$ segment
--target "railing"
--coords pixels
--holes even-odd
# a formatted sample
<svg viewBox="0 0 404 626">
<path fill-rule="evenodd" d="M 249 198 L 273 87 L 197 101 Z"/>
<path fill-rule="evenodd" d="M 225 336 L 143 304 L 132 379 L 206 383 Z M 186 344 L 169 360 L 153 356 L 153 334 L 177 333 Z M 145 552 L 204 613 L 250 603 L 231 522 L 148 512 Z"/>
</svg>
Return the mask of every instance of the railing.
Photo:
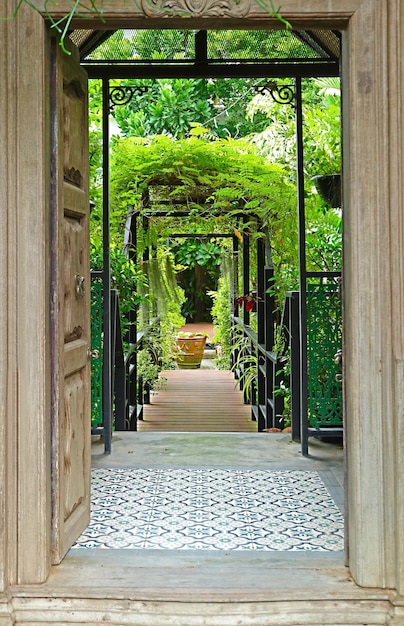
<svg viewBox="0 0 404 626">
<path fill-rule="evenodd" d="M 144 390 L 141 379 L 138 378 L 137 371 L 137 352 L 141 347 L 145 333 L 142 331 L 137 333 L 137 337 L 134 343 L 129 344 L 126 354 L 122 352 L 120 356 L 119 361 L 115 366 L 115 378 L 116 382 L 115 395 L 115 430 L 120 431 L 128 430 L 137 431 L 137 420 L 143 418 Z"/>
<path fill-rule="evenodd" d="M 282 365 L 276 353 L 266 349 L 264 344 L 258 343 L 258 335 L 238 317 L 232 316 L 232 328 L 236 347 L 232 355 L 232 367 L 235 377 L 240 383 L 240 387 L 243 391 L 245 403 L 250 403 L 252 412 L 252 419 L 257 422 L 258 431 L 274 428 L 278 429 L 282 427 L 283 398 L 278 392 L 282 378 Z"/>
<path fill-rule="evenodd" d="M 278 429 L 283 427 L 284 398 L 280 388 L 290 389 L 292 439 L 298 440 L 310 437 L 341 437 L 343 428 L 342 405 L 341 366 L 339 356 L 342 345 L 342 318 L 339 273 L 331 273 L 327 275 L 312 275 L 307 286 L 307 363 L 302 363 L 301 354 L 299 292 L 294 291 L 287 294 L 282 315 L 282 331 L 285 335 L 286 349 L 282 355 L 268 349 L 264 342 L 259 342 L 257 334 L 238 317 L 232 316 L 233 340 L 235 348 L 232 354 L 232 369 L 244 393 L 244 401 L 251 405 L 252 417 L 257 423 L 259 431 L 273 428 Z M 301 406 L 303 367 L 307 370 L 307 419 L 302 419 Z M 290 360 L 289 375 L 285 369 L 284 354 L 288 351 Z"/>
<path fill-rule="evenodd" d="M 91 359 L 91 434 L 98 434 L 104 437 L 106 448 L 110 447 L 112 431 L 137 430 L 137 421 L 143 418 L 143 404 L 149 402 L 150 394 L 149 390 L 138 375 L 137 366 L 137 355 L 148 332 L 142 331 L 136 333 L 135 340 L 129 343 L 124 343 L 124 335 L 121 323 L 118 292 L 114 289 L 110 289 L 111 333 L 111 378 L 107 390 L 103 384 L 103 365 L 105 356 L 103 344 L 103 319 L 102 272 L 93 271 L 91 275 L 91 351 L 98 353 L 98 358 Z M 105 394 L 110 394 L 113 411 L 113 415 L 108 418 L 103 410 Z M 133 336 L 134 332 L 129 332 L 129 339 Z"/>
<path fill-rule="evenodd" d="M 290 377 L 284 370 L 283 356 L 268 348 L 273 344 L 273 304 L 266 292 L 262 301 L 257 303 L 261 329 L 256 333 L 238 316 L 231 316 L 232 330 L 235 348 L 232 357 L 232 368 L 244 394 L 244 402 L 251 404 L 252 419 L 256 421 L 258 431 L 283 427 L 284 398 L 280 392 L 281 382 L 291 390 L 292 438 L 302 440 L 310 436 L 342 436 L 342 400 L 341 365 L 335 357 L 342 344 L 341 333 L 342 321 L 340 287 L 337 274 L 327 276 L 309 276 L 317 281 L 307 285 L 307 363 L 301 363 L 301 348 L 299 316 L 299 292 L 291 292 L 287 294 L 281 323 L 287 328 L 290 354 Z M 92 316 L 92 351 L 99 352 L 99 358 L 91 360 L 92 395 L 92 433 L 111 438 L 112 426 L 117 430 L 137 430 L 137 419 L 142 419 L 144 402 L 148 402 L 148 390 L 144 388 L 137 370 L 137 354 L 148 333 L 144 331 L 138 332 L 134 341 L 124 347 L 120 318 L 118 293 L 111 289 L 111 378 L 109 390 L 103 390 L 102 377 L 103 350 L 102 339 L 102 274 L 98 272 L 92 274 L 91 312 Z M 111 403 L 114 409 L 114 423 L 103 418 L 103 393 L 111 393 Z M 305 420 L 301 412 L 303 387 L 301 381 L 307 377 L 307 399 L 308 413 Z M 267 284 L 271 278 L 271 273 L 267 272 Z M 303 376 L 305 367 L 307 376 Z"/>
</svg>

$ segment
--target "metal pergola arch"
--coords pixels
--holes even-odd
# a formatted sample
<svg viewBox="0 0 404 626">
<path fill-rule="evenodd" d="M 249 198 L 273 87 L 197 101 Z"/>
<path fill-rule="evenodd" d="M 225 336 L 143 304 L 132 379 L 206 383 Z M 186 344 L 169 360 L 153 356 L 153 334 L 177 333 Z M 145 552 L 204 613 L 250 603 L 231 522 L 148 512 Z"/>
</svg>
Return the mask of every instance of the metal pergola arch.
<svg viewBox="0 0 404 626">
<path fill-rule="evenodd" d="M 110 212 L 109 115 L 111 108 L 111 91 L 110 80 L 117 79 L 199 78 L 257 78 L 268 79 L 291 78 L 294 82 L 293 101 L 286 102 L 294 107 L 296 114 L 296 144 L 298 224 L 299 228 L 299 254 L 300 294 L 307 294 L 307 274 L 306 266 L 304 183 L 302 93 L 301 84 L 302 78 L 340 75 L 340 60 L 336 52 L 328 49 L 318 34 L 308 31 L 298 31 L 297 36 L 319 52 L 320 58 L 316 63 L 297 59 L 290 63 L 279 61 L 252 64 L 239 59 L 218 64 L 209 62 L 206 52 L 206 31 L 196 31 L 195 61 L 186 65 L 182 65 L 175 61 L 162 63 L 128 64 L 110 61 L 103 63 L 94 63 L 83 58 L 112 35 L 111 31 L 73 31 L 69 37 L 79 45 L 81 63 L 90 79 L 102 79 L 103 192 L 102 196 L 103 210 L 103 317 L 104 339 L 103 364 L 103 404 L 105 453 L 111 453 L 112 402 L 111 319 L 110 286 L 111 279 L 110 264 Z M 303 454 L 308 455 L 307 375 L 307 368 L 302 366 L 300 386 L 301 444 Z M 306 297 L 300 297 L 299 303 L 300 325 L 300 356 L 302 364 L 307 362 L 307 322 Z M 339 33 L 333 31 L 334 36 L 338 38 Z"/>
</svg>

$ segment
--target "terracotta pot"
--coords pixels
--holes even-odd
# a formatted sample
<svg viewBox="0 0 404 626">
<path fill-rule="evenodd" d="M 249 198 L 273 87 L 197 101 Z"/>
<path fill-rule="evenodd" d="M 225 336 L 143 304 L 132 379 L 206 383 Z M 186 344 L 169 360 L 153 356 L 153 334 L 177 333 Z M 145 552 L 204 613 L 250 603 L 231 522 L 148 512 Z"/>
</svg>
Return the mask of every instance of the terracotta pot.
<svg viewBox="0 0 404 626">
<path fill-rule="evenodd" d="M 176 339 L 176 345 L 178 348 L 178 352 L 176 355 L 176 359 L 179 369 L 195 369 L 200 367 L 203 356 L 206 343 L 206 336 L 202 335 L 193 335 L 189 336 L 178 336 Z"/>
</svg>

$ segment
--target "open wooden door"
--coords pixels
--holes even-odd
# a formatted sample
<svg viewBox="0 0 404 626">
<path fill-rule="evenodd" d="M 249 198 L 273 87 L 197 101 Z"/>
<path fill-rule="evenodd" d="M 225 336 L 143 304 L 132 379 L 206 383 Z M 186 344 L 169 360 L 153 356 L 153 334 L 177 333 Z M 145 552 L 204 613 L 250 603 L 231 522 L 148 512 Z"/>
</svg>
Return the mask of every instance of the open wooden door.
<svg viewBox="0 0 404 626">
<path fill-rule="evenodd" d="M 52 526 L 53 536 L 52 559 L 54 564 L 59 563 L 68 550 L 89 522 L 90 512 L 91 427 L 90 420 L 90 370 L 89 363 L 90 329 L 89 223 L 88 170 L 88 123 L 87 76 L 80 66 L 77 51 L 72 45 L 71 56 L 65 54 L 54 40 L 51 55 L 51 82 L 50 86 L 52 127 L 51 138 L 51 278 L 51 329 L 52 463 Z"/>
</svg>

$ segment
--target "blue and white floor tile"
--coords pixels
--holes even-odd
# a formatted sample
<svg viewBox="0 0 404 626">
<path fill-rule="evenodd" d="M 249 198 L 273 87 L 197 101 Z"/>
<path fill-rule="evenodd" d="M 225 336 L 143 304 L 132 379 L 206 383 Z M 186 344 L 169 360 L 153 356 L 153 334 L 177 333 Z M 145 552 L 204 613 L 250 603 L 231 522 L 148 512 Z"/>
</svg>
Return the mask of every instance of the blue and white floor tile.
<svg viewBox="0 0 404 626">
<path fill-rule="evenodd" d="M 343 516 L 318 472 L 294 470 L 287 471 L 232 469 L 138 469 L 134 468 L 116 469 L 95 468 L 92 474 L 92 504 L 91 523 L 72 548 L 185 549 L 220 550 L 315 551 L 343 551 Z"/>
</svg>

